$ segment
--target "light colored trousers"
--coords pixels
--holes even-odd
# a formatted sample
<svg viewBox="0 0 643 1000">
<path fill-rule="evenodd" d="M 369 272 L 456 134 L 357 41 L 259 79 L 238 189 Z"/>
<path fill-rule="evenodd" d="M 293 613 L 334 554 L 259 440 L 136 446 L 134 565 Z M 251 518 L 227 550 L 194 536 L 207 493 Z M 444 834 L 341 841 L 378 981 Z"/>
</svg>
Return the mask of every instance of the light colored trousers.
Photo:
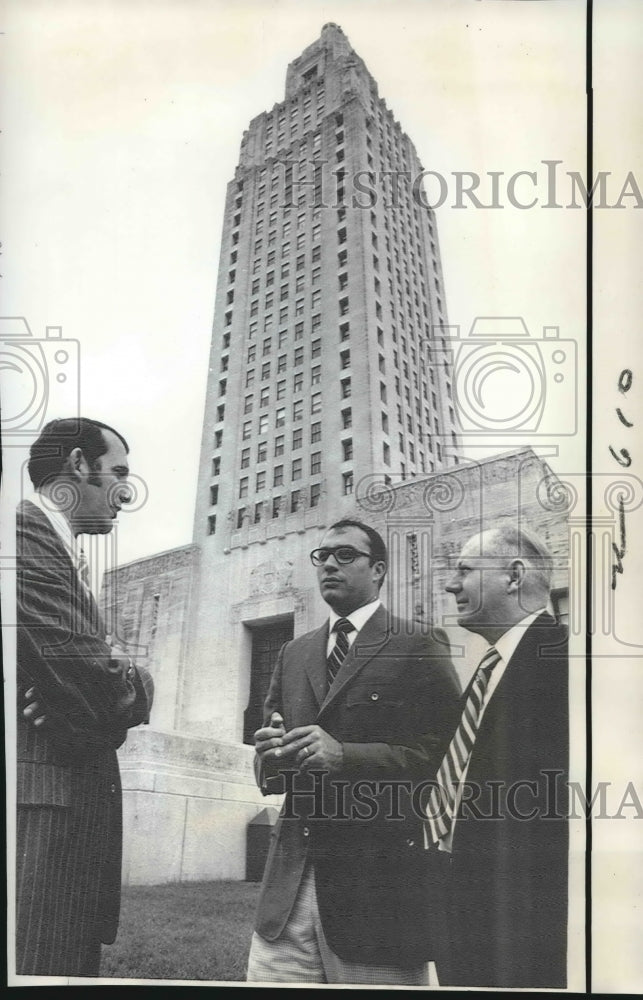
<svg viewBox="0 0 643 1000">
<path fill-rule="evenodd" d="M 317 903 L 313 868 L 309 866 L 304 873 L 297 897 L 287 924 L 281 936 L 274 942 L 267 941 L 257 934 L 253 934 L 248 964 L 247 982 L 272 982 L 343 983 L 359 985 L 389 985 L 428 986 L 428 968 L 426 964 L 408 968 L 385 965 L 369 965 L 345 961 L 335 954 L 327 944 L 321 924 Z"/>
</svg>

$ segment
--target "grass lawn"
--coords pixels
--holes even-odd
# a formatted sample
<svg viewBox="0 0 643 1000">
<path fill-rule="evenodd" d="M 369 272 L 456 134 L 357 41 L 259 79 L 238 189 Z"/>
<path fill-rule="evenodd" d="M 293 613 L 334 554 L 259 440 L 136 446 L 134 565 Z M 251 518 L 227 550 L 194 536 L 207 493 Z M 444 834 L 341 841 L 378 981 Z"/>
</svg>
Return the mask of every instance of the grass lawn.
<svg viewBox="0 0 643 1000">
<path fill-rule="evenodd" d="M 103 947 L 100 977 L 244 981 L 254 916 L 260 885 L 256 883 L 223 881 L 203 883 L 178 883 L 156 886 L 132 886 L 124 888 L 118 937 L 114 945 Z"/>
</svg>

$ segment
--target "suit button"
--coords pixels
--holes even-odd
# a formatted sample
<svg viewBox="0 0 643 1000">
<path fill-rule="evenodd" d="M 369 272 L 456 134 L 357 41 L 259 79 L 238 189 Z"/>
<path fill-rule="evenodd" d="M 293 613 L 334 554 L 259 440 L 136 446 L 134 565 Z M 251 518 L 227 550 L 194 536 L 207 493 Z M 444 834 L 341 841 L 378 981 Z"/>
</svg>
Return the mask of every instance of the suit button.
<svg viewBox="0 0 643 1000">
<path fill-rule="evenodd" d="M 414 846 L 415 844 L 415 840 L 411 838 L 408 838 L 406 842 L 408 846 Z"/>
<path fill-rule="evenodd" d="M 110 792 L 114 794 L 116 791 L 116 784 L 114 783 L 112 783 L 110 787 Z"/>
<path fill-rule="evenodd" d="M 310 833 L 310 831 L 308 827 L 304 827 L 303 830 L 303 835 L 304 837 L 308 837 Z"/>
<path fill-rule="evenodd" d="M 373 692 L 371 695 L 371 700 L 376 701 L 379 699 L 379 695 L 377 692 Z"/>
</svg>

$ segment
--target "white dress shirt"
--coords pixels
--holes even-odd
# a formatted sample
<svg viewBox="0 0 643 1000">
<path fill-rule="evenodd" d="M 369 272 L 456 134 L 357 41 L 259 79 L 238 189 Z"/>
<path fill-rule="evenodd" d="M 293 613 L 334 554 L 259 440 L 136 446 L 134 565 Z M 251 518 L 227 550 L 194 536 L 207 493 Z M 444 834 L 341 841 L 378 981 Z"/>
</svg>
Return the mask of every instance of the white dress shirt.
<svg viewBox="0 0 643 1000">
<path fill-rule="evenodd" d="M 329 633 L 326 654 L 328 658 L 337 641 L 337 635 L 333 630 L 334 625 L 340 618 L 344 618 L 349 621 L 354 626 L 354 630 L 346 633 L 349 649 L 351 648 L 356 639 L 357 635 L 376 610 L 381 604 L 381 600 L 378 598 L 371 602 L 357 609 L 349 615 L 339 615 L 335 611 L 331 610 L 329 618 Z"/>
</svg>

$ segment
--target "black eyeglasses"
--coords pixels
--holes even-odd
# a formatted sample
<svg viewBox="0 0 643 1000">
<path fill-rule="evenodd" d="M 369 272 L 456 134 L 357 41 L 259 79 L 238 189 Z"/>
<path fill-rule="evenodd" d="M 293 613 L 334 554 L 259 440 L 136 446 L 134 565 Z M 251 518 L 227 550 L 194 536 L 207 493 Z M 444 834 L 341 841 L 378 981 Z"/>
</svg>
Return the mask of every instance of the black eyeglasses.
<svg viewBox="0 0 643 1000">
<path fill-rule="evenodd" d="M 322 566 L 332 554 L 336 561 L 340 565 L 346 565 L 351 563 L 360 556 L 365 556 L 372 559 L 371 553 L 362 552 L 349 545 L 342 545 L 344 546 L 317 548 L 310 553 L 310 558 L 314 566 Z"/>
</svg>

